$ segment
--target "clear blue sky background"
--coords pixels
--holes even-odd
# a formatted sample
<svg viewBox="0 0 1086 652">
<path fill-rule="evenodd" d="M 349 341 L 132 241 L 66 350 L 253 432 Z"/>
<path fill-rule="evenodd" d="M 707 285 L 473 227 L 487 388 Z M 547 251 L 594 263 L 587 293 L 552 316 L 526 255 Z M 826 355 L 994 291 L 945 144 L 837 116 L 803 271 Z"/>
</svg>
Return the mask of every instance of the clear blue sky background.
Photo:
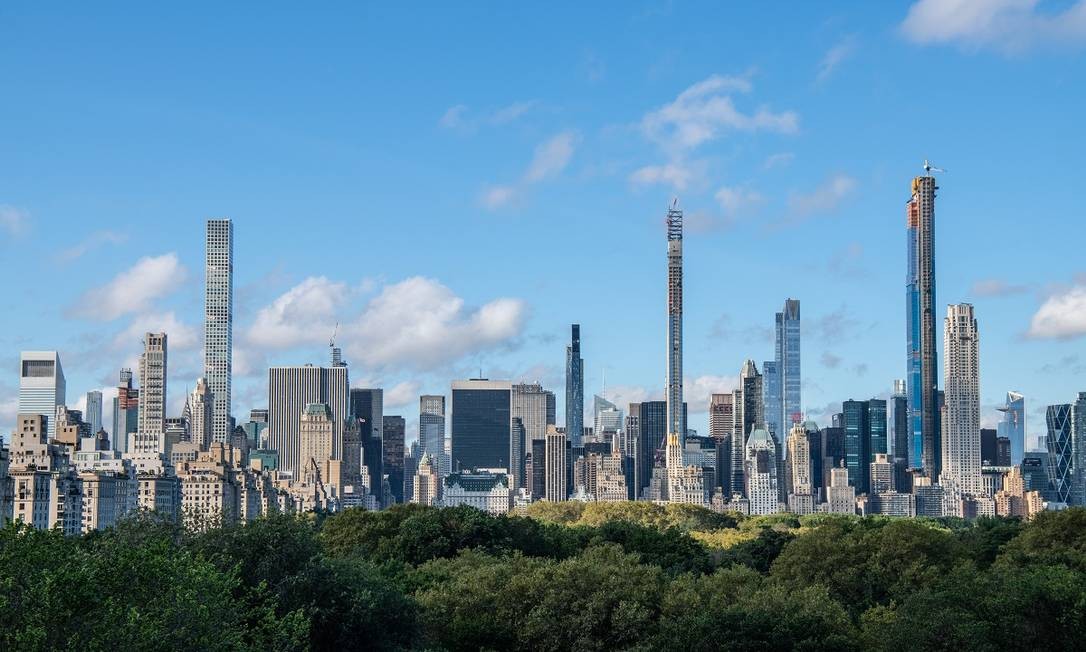
<svg viewBox="0 0 1086 652">
<path fill-rule="evenodd" d="M 7 280 L 0 308 L 0 432 L 13 423 L 20 349 L 60 349 L 72 405 L 86 390 L 114 386 L 118 367 L 135 364 L 142 330 L 164 328 L 171 334 L 170 405 L 176 411 L 201 370 L 203 219 L 230 216 L 236 232 L 236 416 L 266 403 L 266 365 L 323 362 L 337 320 L 354 382 L 379 383 L 389 393 L 388 410 L 416 419 L 419 392 L 447 392 L 450 379 L 472 375 L 541 380 L 561 396 L 568 324 L 581 323 L 588 396 L 600 389 L 605 369 L 608 394 L 619 403 L 661 394 L 665 371 L 665 207 L 675 195 L 687 213 L 685 359 L 692 426 L 704 431 L 707 392 L 729 388 L 744 359 L 771 360 L 773 314 L 788 296 L 802 299 L 804 407 L 823 422 L 842 399 L 884 395 L 904 372 L 905 200 L 925 157 L 944 168 L 937 207 L 938 302 L 973 301 L 980 321 L 984 420 L 991 423 L 1007 389 L 1026 393 L 1031 437 L 1043 430 L 1043 407 L 1086 389 L 1086 289 L 1081 191 L 1086 159 L 1086 68 L 1082 2 L 1051 2 L 1020 10 L 993 3 L 963 3 L 981 14 L 943 15 L 928 3 L 801 3 L 631 2 L 522 4 L 477 2 L 404 4 L 190 3 L 5 3 L 0 9 L 0 258 Z"/>
</svg>

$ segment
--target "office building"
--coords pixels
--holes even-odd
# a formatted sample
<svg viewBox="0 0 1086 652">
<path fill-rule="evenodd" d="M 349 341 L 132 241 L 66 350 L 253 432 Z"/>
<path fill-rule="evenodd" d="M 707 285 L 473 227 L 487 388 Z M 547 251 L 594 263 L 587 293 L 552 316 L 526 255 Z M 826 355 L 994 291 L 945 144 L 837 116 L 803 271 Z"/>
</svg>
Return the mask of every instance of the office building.
<svg viewBox="0 0 1086 652">
<path fill-rule="evenodd" d="M 909 465 L 909 452 L 910 438 L 908 400 L 906 390 L 906 384 L 904 380 L 894 380 L 894 389 L 889 405 L 892 411 L 890 419 L 893 425 L 892 431 L 893 443 L 892 448 L 895 473 L 895 484 L 902 492 L 908 492 Z"/>
<path fill-rule="evenodd" d="M 806 426 L 802 423 L 796 423 L 790 430 L 786 443 L 785 467 L 786 471 L 787 495 L 789 510 L 798 514 L 806 514 L 813 513 L 815 508 L 815 493 L 813 479 L 814 475 L 812 467 L 810 439 Z"/>
<path fill-rule="evenodd" d="M 637 468 L 637 477 L 640 484 L 636 491 L 639 496 L 649 484 L 653 468 L 658 460 L 663 467 L 667 431 L 667 401 L 644 401 L 639 404 L 637 409 L 639 414 L 637 426 L 638 439 L 636 443 L 637 453 L 635 464 Z M 684 403 L 680 424 L 685 430 L 686 416 L 686 407 Z"/>
<path fill-rule="evenodd" d="M 299 456 L 301 465 L 305 467 L 312 462 L 319 467 L 333 457 L 332 448 L 334 437 L 334 422 L 332 413 L 328 405 L 323 403 L 309 403 L 300 416 L 299 423 Z"/>
<path fill-rule="evenodd" d="M 848 469 L 843 466 L 836 466 L 830 469 L 829 478 L 829 484 L 827 488 L 827 501 L 824 508 L 828 513 L 847 514 L 855 514 L 856 508 L 856 490 L 849 482 L 849 476 Z"/>
<path fill-rule="evenodd" d="M 716 474 L 715 487 L 720 487 L 724 496 L 730 500 L 733 491 L 731 474 L 732 468 L 733 440 L 737 435 L 735 393 L 711 394 L 709 410 L 709 435 L 715 443 L 717 460 L 715 468 Z"/>
<path fill-rule="evenodd" d="M 571 326 L 571 343 L 567 346 L 566 355 L 566 431 L 574 446 L 580 446 L 583 440 L 584 396 L 583 392 L 584 376 L 583 360 L 581 356 L 580 337 L 580 327 L 577 323 Z"/>
<path fill-rule="evenodd" d="M 1072 445 L 1073 455 L 1073 475 L 1071 503 L 1076 506 L 1086 506 L 1086 392 L 1078 392 L 1076 402 L 1072 404 L 1071 415 Z"/>
<path fill-rule="evenodd" d="M 1075 470 L 1074 460 L 1072 404 L 1047 405 L 1046 414 L 1047 433 L 1046 442 L 1048 452 L 1047 471 L 1052 500 L 1070 505 L 1073 494 Z"/>
<path fill-rule="evenodd" d="M 869 403 L 865 401 L 848 400 L 842 403 L 845 467 L 848 471 L 849 484 L 853 486 L 858 494 L 868 493 L 868 465 L 871 460 L 871 434 Z"/>
<path fill-rule="evenodd" d="M 597 438 L 602 438 L 605 432 L 616 433 L 622 430 L 624 420 L 624 416 L 621 409 L 618 406 L 599 395 L 594 395 L 593 399 L 594 429 L 594 433 Z"/>
<path fill-rule="evenodd" d="M 86 395 L 84 415 L 85 420 L 89 424 L 91 432 L 96 433 L 103 428 L 102 415 L 103 417 L 103 397 L 101 391 L 88 391 Z"/>
<path fill-rule="evenodd" d="M 944 334 L 945 376 L 943 417 L 942 464 L 939 482 L 956 502 L 961 495 L 977 496 L 981 494 L 980 398 L 979 389 L 979 335 L 973 307 L 969 304 L 948 305 Z"/>
<path fill-rule="evenodd" d="M 445 447 L 446 431 L 446 397 L 442 395 L 421 395 L 420 400 L 419 435 L 420 454 L 427 453 L 433 456 L 432 464 L 439 475 L 444 474 L 448 472 L 447 456 Z"/>
<path fill-rule="evenodd" d="M 545 435 L 544 456 L 544 488 L 543 499 L 553 502 L 564 501 L 568 496 L 567 443 L 567 435 L 551 425 Z"/>
<path fill-rule="evenodd" d="M 666 409 L 667 413 L 666 434 L 678 434 L 681 444 L 686 438 L 686 419 L 683 400 L 683 260 L 682 248 L 683 228 L 683 212 L 677 209 L 677 199 L 668 210 L 666 220 L 667 232 L 668 288 L 668 323 Z"/>
<path fill-rule="evenodd" d="M 286 367 L 273 367 L 269 369 L 268 394 L 268 436 L 269 446 L 278 452 L 279 471 L 300 480 L 304 461 L 299 454 L 300 416 L 310 403 L 322 403 L 327 405 L 332 416 L 333 426 L 332 458 L 340 459 L 345 419 L 348 413 L 348 376 L 346 367 L 325 368 L 312 365 Z M 215 420 L 220 413 L 218 403 L 219 398 L 210 379 L 205 379 L 213 396 L 212 443 L 218 443 Z"/>
<path fill-rule="evenodd" d="M 870 494 L 875 495 L 885 494 L 894 491 L 895 487 L 893 472 L 893 465 L 890 460 L 889 456 L 884 453 L 877 453 L 873 455 L 873 460 L 869 465 L 869 488 Z"/>
<path fill-rule="evenodd" d="M 1024 395 L 1015 391 L 1008 391 L 1005 400 L 1005 404 L 997 409 L 1003 414 L 1001 421 L 997 425 L 997 432 L 998 436 L 1007 438 L 1010 443 L 1010 464 L 1015 465 L 1020 464 L 1025 452 L 1025 418 Z"/>
<path fill-rule="evenodd" d="M 544 438 L 549 424 L 548 412 L 553 411 L 554 399 L 553 392 L 546 390 L 538 383 L 518 383 L 512 385 L 512 397 L 511 414 L 514 419 L 519 418 L 525 430 L 525 436 L 528 441 Z"/>
<path fill-rule="evenodd" d="M 133 387 L 133 375 L 131 369 L 122 368 L 119 373 L 119 384 L 117 390 L 117 396 L 113 402 L 113 426 L 112 441 L 113 449 L 123 454 L 128 451 L 128 439 L 130 434 L 138 431 L 139 390 Z"/>
<path fill-rule="evenodd" d="M 205 379 L 198 378 L 194 389 L 188 398 L 189 425 L 190 439 L 202 451 L 208 451 L 213 440 L 213 423 L 214 413 L 213 409 L 214 397 Z"/>
<path fill-rule="evenodd" d="M 782 431 L 783 425 L 783 405 L 780 386 L 781 380 L 776 361 L 764 361 L 762 369 L 763 387 L 763 402 L 765 414 L 765 424 L 775 438 L 782 440 L 787 436 L 787 432 Z"/>
<path fill-rule="evenodd" d="M 147 332 L 143 341 L 144 349 L 139 362 L 140 406 L 138 421 L 138 438 L 160 439 L 164 431 L 167 393 L 167 335 L 163 333 L 153 333 Z M 163 449 L 160 444 L 157 449 Z"/>
<path fill-rule="evenodd" d="M 434 506 L 439 503 L 441 482 L 434 458 L 429 452 L 423 452 L 419 462 L 413 485 L 413 494 L 411 502 L 427 506 Z"/>
<path fill-rule="evenodd" d="M 352 388 L 349 392 L 349 415 L 358 422 L 362 461 L 366 476 L 363 482 L 380 503 L 382 495 L 384 473 L 383 432 L 384 423 L 383 404 L 383 390 L 379 388 Z"/>
<path fill-rule="evenodd" d="M 784 436 L 794 424 L 802 421 L 801 382 L 801 338 L 800 301 L 796 299 L 786 299 L 782 311 L 776 313 L 775 336 L 775 360 L 781 397 L 780 438 Z"/>
<path fill-rule="evenodd" d="M 746 497 L 749 501 L 751 515 L 759 515 L 780 512 L 780 495 L 778 471 L 779 467 L 779 459 L 775 441 L 766 428 L 758 427 L 752 431 L 746 442 L 744 479 L 746 483 Z"/>
<path fill-rule="evenodd" d="M 228 443 L 230 436 L 232 366 L 233 250 L 233 225 L 229 219 L 212 219 L 207 221 L 205 242 L 206 250 L 204 349 L 204 376 L 214 397 L 212 436 L 213 442 Z M 304 405 L 294 405 L 292 420 L 297 419 Z"/>
<path fill-rule="evenodd" d="M 20 383 L 17 407 L 17 414 L 34 414 L 41 415 L 45 418 L 48 438 L 56 435 L 56 425 L 54 421 L 57 407 L 66 404 L 66 383 L 58 352 L 54 351 L 22 351 L 20 357 Z"/>
<path fill-rule="evenodd" d="M 486 468 L 510 468 L 511 434 L 511 411 L 512 389 L 509 381 L 494 381 L 486 379 L 472 379 L 452 382 L 451 447 L 453 471 Z"/>
<path fill-rule="evenodd" d="M 906 205 L 907 249 L 907 386 L 912 434 L 911 461 L 913 468 L 920 468 L 931 478 L 938 478 L 940 465 L 937 397 L 937 390 L 936 285 L 934 253 L 936 179 L 929 174 L 913 178 L 910 198 Z"/>
<path fill-rule="evenodd" d="M 383 416 L 383 472 L 387 476 L 391 492 L 391 503 L 404 503 L 404 476 L 405 438 L 406 421 L 401 415 Z"/>
</svg>

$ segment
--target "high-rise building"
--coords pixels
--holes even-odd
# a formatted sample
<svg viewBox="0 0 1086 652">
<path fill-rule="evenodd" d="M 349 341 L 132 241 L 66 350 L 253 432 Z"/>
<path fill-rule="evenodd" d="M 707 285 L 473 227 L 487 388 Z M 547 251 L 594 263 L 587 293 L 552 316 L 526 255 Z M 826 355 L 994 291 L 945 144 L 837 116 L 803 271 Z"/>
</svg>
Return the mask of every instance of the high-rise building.
<svg viewBox="0 0 1086 652">
<path fill-rule="evenodd" d="M 636 489 L 639 496 L 644 488 L 649 486 L 653 468 L 658 460 L 663 466 L 667 432 L 667 401 L 645 401 L 638 404 L 638 425 L 637 458 L 635 462 L 638 471 L 637 476 L 640 486 Z M 686 407 L 684 403 L 682 411 L 682 418 L 680 425 L 685 428 L 686 418 Z"/>
<path fill-rule="evenodd" d="M 622 411 L 618 406 L 599 395 L 593 395 L 594 432 L 597 437 L 601 437 L 604 432 L 617 432 L 621 430 L 623 425 L 623 416 Z"/>
<path fill-rule="evenodd" d="M 404 503 L 404 465 L 406 420 L 400 415 L 383 416 L 383 470 L 388 479 L 391 490 L 391 498 L 390 503 Z"/>
<path fill-rule="evenodd" d="M 717 458 L 715 468 L 716 474 L 715 487 L 720 487 L 724 496 L 729 500 L 734 490 L 732 486 L 732 468 L 733 440 L 737 436 L 735 395 L 731 393 L 711 394 L 709 410 L 709 436 L 715 441 Z"/>
<path fill-rule="evenodd" d="M 781 392 L 781 379 L 776 360 L 763 361 L 762 373 L 763 383 L 763 403 L 765 415 L 765 424 L 776 439 L 781 440 L 787 436 L 786 428 L 784 428 L 783 403 Z"/>
<path fill-rule="evenodd" d="M 214 406 L 212 436 L 213 442 L 228 443 L 230 439 L 231 391 L 232 373 L 233 241 L 233 225 L 229 219 L 213 219 L 207 221 L 206 230 L 205 322 L 204 335 L 204 376 L 214 396 Z M 298 405 L 289 419 L 294 422 L 305 405 Z"/>
<path fill-rule="evenodd" d="M 848 471 L 849 482 L 856 490 L 858 494 L 868 493 L 868 466 L 871 460 L 871 432 L 869 403 L 865 401 L 846 400 L 842 404 L 842 413 L 844 417 L 844 450 L 845 466 Z"/>
<path fill-rule="evenodd" d="M 340 460 L 345 419 L 348 413 L 348 376 L 346 367 L 327 368 L 310 365 L 289 367 L 273 367 L 269 369 L 268 394 L 268 438 L 270 447 L 278 451 L 278 467 L 281 472 L 291 473 L 295 479 L 300 479 L 304 461 L 299 457 L 300 416 L 310 403 L 322 403 L 327 405 L 332 415 L 333 427 L 332 457 Z M 213 396 L 212 443 L 218 443 L 215 420 L 220 413 L 218 404 L 219 398 L 210 379 L 205 379 Z"/>
<path fill-rule="evenodd" d="M 66 387 L 65 378 L 57 351 L 22 351 L 20 358 L 20 384 L 17 407 L 17 414 L 34 414 L 41 415 L 46 419 L 47 434 L 49 438 L 55 437 L 56 431 L 55 417 L 57 407 L 66 404 Z"/>
<path fill-rule="evenodd" d="M 333 455 L 332 450 L 334 435 L 334 421 L 332 413 L 328 405 L 323 403 L 308 403 L 299 418 L 299 437 L 298 452 L 301 467 L 305 467 L 312 462 L 320 469 Z"/>
<path fill-rule="evenodd" d="M 979 336 L 973 306 L 969 304 L 948 305 L 944 328 L 945 373 L 942 450 L 942 466 L 939 480 L 945 491 L 957 500 L 960 495 L 981 495 L 980 397 L 979 390 Z"/>
<path fill-rule="evenodd" d="M 872 495 L 884 494 L 893 491 L 895 487 L 893 477 L 893 466 L 890 461 L 889 456 L 883 453 L 876 453 L 869 465 L 869 488 Z"/>
<path fill-rule="evenodd" d="M 583 441 L 584 396 L 583 392 L 584 372 L 580 343 L 580 324 L 573 324 L 571 328 L 571 343 L 567 346 L 566 355 L 566 431 L 574 447 L 581 446 Z"/>
<path fill-rule="evenodd" d="M 796 299 L 786 299 L 782 311 L 776 313 L 775 346 L 775 359 L 781 397 L 781 437 L 794 424 L 802 421 L 801 382 L 801 338 L 800 301 Z"/>
<path fill-rule="evenodd" d="M 122 368 L 119 373 L 119 383 L 116 397 L 113 402 L 113 430 L 112 437 L 113 449 L 121 453 L 128 452 L 128 440 L 129 434 L 137 431 L 138 427 L 139 397 L 139 390 L 133 387 L 133 375 L 131 369 Z"/>
<path fill-rule="evenodd" d="M 814 500 L 813 471 L 811 461 L 810 441 L 807 429 L 803 423 L 796 423 L 790 430 L 786 443 L 786 479 L 789 510 L 802 514 L 814 512 Z"/>
<path fill-rule="evenodd" d="M 755 361 L 747 359 L 743 365 L 740 375 L 740 389 L 742 393 L 742 413 L 743 435 L 749 438 L 751 431 L 755 428 L 764 426 L 766 422 L 763 387 L 764 381 L 762 374 L 758 371 Z"/>
<path fill-rule="evenodd" d="M 568 495 L 567 482 L 567 435 L 551 425 L 545 434 L 544 467 L 545 482 L 544 497 L 547 501 L 556 502 L 566 500 Z"/>
<path fill-rule="evenodd" d="M 909 422 L 908 400 L 906 390 L 906 384 L 904 380 L 895 380 L 893 393 L 890 400 L 891 415 L 893 443 L 892 449 L 895 478 L 895 485 L 900 491 L 907 492 L 911 490 L 908 485 L 909 449 L 911 437 Z"/>
<path fill-rule="evenodd" d="M 103 397 L 101 391 L 94 391 L 86 392 L 86 407 L 84 416 L 86 421 L 89 425 L 91 430 L 95 434 L 103 428 L 102 418 L 103 410 Z"/>
<path fill-rule="evenodd" d="M 1015 465 L 1020 464 L 1025 452 L 1025 418 L 1024 395 L 1014 391 L 1007 391 L 1004 407 L 996 408 L 1003 413 L 1003 417 L 997 425 L 997 436 L 1009 438 L 1011 450 L 1011 464 Z"/>
<path fill-rule="evenodd" d="M 548 421 L 548 407 L 553 401 L 553 392 L 546 390 L 538 383 L 518 383 L 512 385 L 511 412 L 512 418 L 519 418 L 525 430 L 526 441 L 545 438 Z"/>
<path fill-rule="evenodd" d="M 413 493 L 412 502 L 418 504 L 429 506 L 437 505 L 439 500 L 441 483 L 434 458 L 428 453 L 422 453 L 413 485 Z"/>
<path fill-rule="evenodd" d="M 667 375 L 666 404 L 667 413 L 666 434 L 679 434 L 680 444 L 685 441 L 686 431 L 686 420 L 683 405 L 683 260 L 682 248 L 683 228 L 683 212 L 678 209 L 676 200 L 667 212 L 668 307 Z"/>
<path fill-rule="evenodd" d="M 775 513 L 780 511 L 780 498 L 778 470 L 779 460 L 775 442 L 766 428 L 757 426 L 751 433 L 746 442 L 745 467 L 746 496 L 750 503 L 750 514 L 755 515 Z"/>
<path fill-rule="evenodd" d="M 830 478 L 827 490 L 827 501 L 826 508 L 829 513 L 855 514 L 856 488 L 849 483 L 849 472 L 844 466 L 836 466 L 830 469 Z"/>
<path fill-rule="evenodd" d="M 451 452 L 453 472 L 487 468 L 494 469 L 510 467 L 511 434 L 511 383 L 507 381 L 494 381 L 486 379 L 472 379 L 452 382 Z"/>
<path fill-rule="evenodd" d="M 936 287 L 934 252 L 936 179 L 929 174 L 913 178 L 911 197 L 906 206 L 907 246 L 907 387 L 912 435 L 911 460 L 913 468 L 921 468 L 931 478 L 938 478 L 939 454 L 936 396 L 937 388 Z"/>
<path fill-rule="evenodd" d="M 351 388 L 349 392 L 349 415 L 356 420 L 360 429 L 359 436 L 362 453 L 362 464 L 366 472 L 365 484 L 380 503 L 381 499 L 384 473 L 383 464 L 384 457 L 383 448 L 383 390 L 379 388 Z"/>
<path fill-rule="evenodd" d="M 189 417 L 190 421 L 189 425 L 191 441 L 198 446 L 201 451 L 208 451 L 212 442 L 213 416 L 213 407 L 214 397 L 205 379 L 199 378 L 193 391 L 188 398 Z"/>
<path fill-rule="evenodd" d="M 433 456 L 432 462 L 436 472 L 440 475 L 448 473 L 447 456 L 445 450 L 446 426 L 446 397 L 442 395 L 421 395 L 420 400 L 420 411 L 419 424 L 420 464 L 421 454 L 428 453 Z"/>
<path fill-rule="evenodd" d="M 1075 471 L 1074 464 L 1074 436 L 1071 404 L 1048 405 L 1046 411 L 1048 461 L 1047 468 L 1049 486 L 1053 500 L 1071 505 L 1073 493 Z"/>
<path fill-rule="evenodd" d="M 1074 473 L 1073 477 L 1071 501 L 1074 506 L 1086 506 L 1086 392 L 1078 392 L 1076 402 L 1072 404 L 1071 417 L 1073 461 L 1072 461 Z"/>
<path fill-rule="evenodd" d="M 167 333 L 148 333 L 144 336 L 144 350 L 140 358 L 139 371 L 140 392 L 141 396 L 138 423 L 139 437 L 160 437 L 164 431 L 167 393 Z"/>
</svg>

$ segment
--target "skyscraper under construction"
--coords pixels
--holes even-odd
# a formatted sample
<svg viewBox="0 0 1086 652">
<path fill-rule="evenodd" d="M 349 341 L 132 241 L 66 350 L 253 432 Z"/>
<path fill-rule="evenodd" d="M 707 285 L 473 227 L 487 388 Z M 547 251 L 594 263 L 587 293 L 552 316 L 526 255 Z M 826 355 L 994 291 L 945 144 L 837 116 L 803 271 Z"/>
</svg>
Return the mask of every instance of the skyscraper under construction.
<svg viewBox="0 0 1086 652">
<path fill-rule="evenodd" d="M 934 206 L 937 187 L 935 177 L 931 175 L 931 168 L 925 162 L 925 175 L 913 178 L 911 188 L 912 194 L 906 205 L 907 249 L 907 387 L 910 437 L 909 462 L 914 469 L 922 469 L 925 474 L 934 480 L 938 479 L 941 456 L 937 400 L 938 386 L 936 323 L 936 291 L 934 253 Z"/>
</svg>

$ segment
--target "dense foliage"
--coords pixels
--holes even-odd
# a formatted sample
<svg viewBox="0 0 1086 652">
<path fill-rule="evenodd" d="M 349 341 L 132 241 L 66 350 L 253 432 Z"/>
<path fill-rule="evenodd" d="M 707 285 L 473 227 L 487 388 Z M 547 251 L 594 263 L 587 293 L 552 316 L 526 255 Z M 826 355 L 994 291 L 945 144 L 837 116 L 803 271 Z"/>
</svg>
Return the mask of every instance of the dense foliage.
<svg viewBox="0 0 1086 652">
<path fill-rule="evenodd" d="M 745 519 L 687 506 L 642 504 L 537 504 L 526 517 L 493 517 L 469 508 L 435 509 L 408 505 L 381 512 L 350 510 L 329 516 L 277 517 L 195 533 L 148 516 L 78 539 L 12 525 L 0 532 L 0 650 L 105 649 L 293 650 L 297 649 L 560 650 L 662 649 L 683 650 L 1079 649 L 1086 626 L 1086 509 L 1045 513 L 1029 524 L 1013 520 L 918 520 L 785 515 Z"/>
</svg>

